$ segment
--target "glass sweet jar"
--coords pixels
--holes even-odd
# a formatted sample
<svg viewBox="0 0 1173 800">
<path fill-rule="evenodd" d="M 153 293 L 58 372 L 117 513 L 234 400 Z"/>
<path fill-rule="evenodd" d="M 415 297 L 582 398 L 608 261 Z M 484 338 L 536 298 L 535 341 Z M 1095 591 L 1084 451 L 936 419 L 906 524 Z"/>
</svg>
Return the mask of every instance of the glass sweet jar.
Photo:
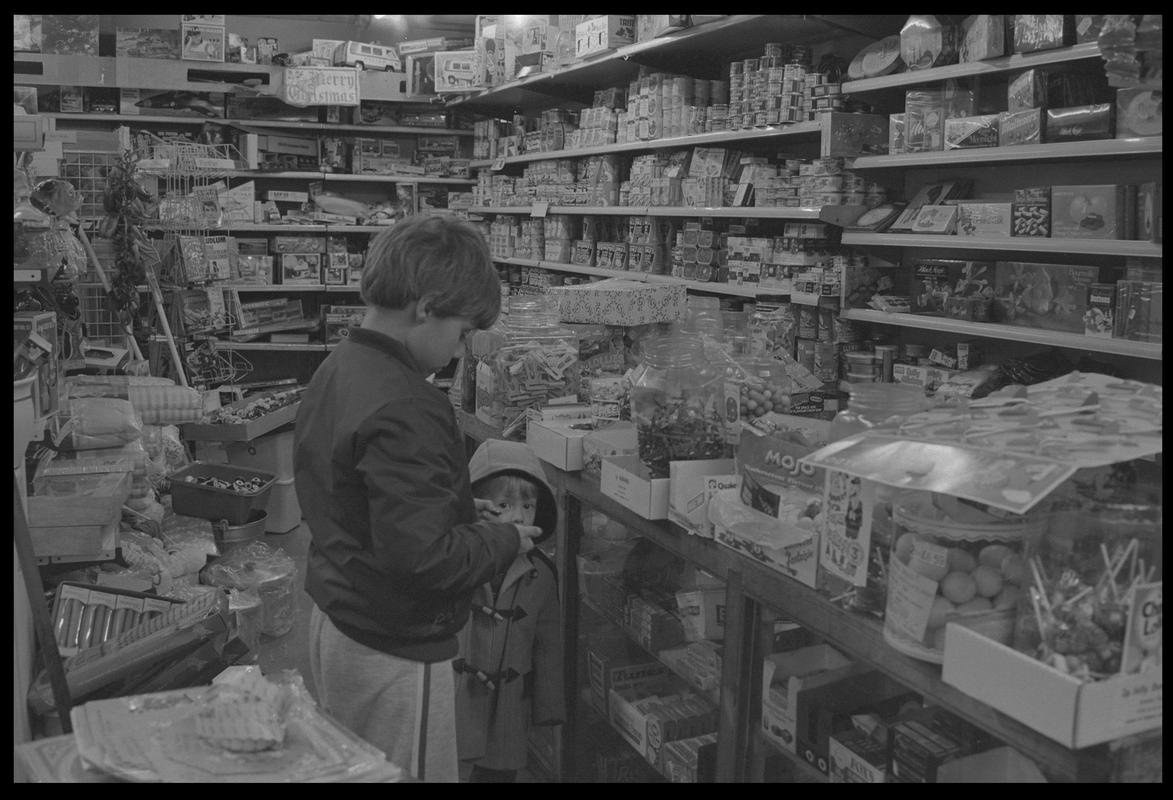
<svg viewBox="0 0 1173 800">
<path fill-rule="evenodd" d="M 1160 482 L 1119 477 L 1126 469 L 1098 468 L 1080 471 L 1056 492 L 1060 504 L 1047 531 L 1027 538 L 1024 548 L 1026 590 L 1020 598 L 1013 647 L 1081 680 L 1096 680 L 1116 675 L 1161 670 L 1162 524 L 1162 490 Z"/>
<path fill-rule="evenodd" d="M 923 390 L 917 386 L 893 383 L 844 383 L 839 386 L 850 394 L 846 408 L 839 412 L 832 421 L 829 435 L 830 441 L 836 441 L 881 425 L 891 425 L 928 408 L 929 404 Z"/>
<path fill-rule="evenodd" d="M 579 352 L 577 334 L 559 321 L 556 308 L 544 298 L 511 298 L 507 319 L 502 330 L 504 340 L 500 347 L 486 359 L 477 377 L 478 414 L 492 424 L 509 427 L 523 417 L 528 408 L 544 406 L 554 399 L 577 397 Z M 482 414 L 482 397 L 487 408 Z"/>
<path fill-rule="evenodd" d="M 725 442 L 723 408 L 723 371 L 714 368 L 705 353 L 705 346 L 702 338 L 681 334 L 672 334 L 644 340 L 641 349 L 641 363 L 635 368 L 631 393 L 632 415 L 637 427 L 637 438 L 641 460 L 654 477 L 668 477 L 669 462 L 676 460 L 700 460 L 727 457 L 731 449 Z"/>
<path fill-rule="evenodd" d="M 890 558 L 883 635 L 888 644 L 904 654 L 935 663 L 943 663 L 945 625 L 951 621 L 969 627 L 1007 646 L 1012 640 L 1019 598 L 1027 586 L 1027 571 L 1022 549 L 1028 537 L 1041 535 L 1047 529 L 1049 514 L 1040 511 L 1021 516 L 947 495 L 919 491 L 898 494 L 894 504 L 893 527 L 895 538 Z"/>
</svg>

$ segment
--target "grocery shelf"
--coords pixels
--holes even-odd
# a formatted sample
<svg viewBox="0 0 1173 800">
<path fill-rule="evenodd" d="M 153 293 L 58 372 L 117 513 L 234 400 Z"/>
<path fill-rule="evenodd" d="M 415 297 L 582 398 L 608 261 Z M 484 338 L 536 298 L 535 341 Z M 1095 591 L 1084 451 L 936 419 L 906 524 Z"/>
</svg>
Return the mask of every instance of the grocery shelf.
<svg viewBox="0 0 1173 800">
<path fill-rule="evenodd" d="M 683 65 L 695 60 L 697 52 L 705 52 L 706 60 L 723 61 L 759 52 L 766 42 L 800 42 L 808 44 L 830 41 L 851 32 L 877 39 L 898 32 L 907 17 L 899 15 L 880 15 L 865 17 L 772 14 L 768 15 L 730 15 L 673 33 L 618 48 L 563 67 L 509 81 L 502 85 L 463 96 L 450 102 L 449 108 L 470 108 L 475 110 L 533 108 L 564 102 L 577 91 L 589 103 L 592 88 L 626 83 L 642 64 Z"/>
<path fill-rule="evenodd" d="M 850 166 L 854 170 L 866 169 L 931 167 L 945 165 L 984 167 L 992 163 L 1058 161 L 1068 159 L 1103 159 L 1163 155 L 1163 137 L 1155 136 L 1062 143 L 957 149 L 940 151 L 857 157 Z"/>
<path fill-rule="evenodd" d="M 777 289 L 769 289 L 751 285 L 742 285 L 714 282 L 694 281 L 667 275 L 604 268 L 543 260 L 493 256 L 493 260 L 500 263 L 542 268 L 555 271 L 656 283 L 667 283 L 680 284 L 693 291 L 700 291 L 729 296 L 745 297 L 774 296 L 788 293 Z"/>
<path fill-rule="evenodd" d="M 53 119 L 104 122 L 119 124 L 147 123 L 200 125 L 210 123 L 232 126 L 299 130 L 323 132 L 362 132 L 378 135 L 403 134 L 408 135 L 451 135 L 469 137 L 475 135 L 472 130 L 409 126 L 387 126 L 259 119 L 226 118 L 195 116 L 94 113 L 40 112 L 42 116 Z"/>
<path fill-rule="evenodd" d="M 591 146 L 572 149 L 553 150 L 494 159 L 478 159 L 470 163 L 471 168 L 485 168 L 551 160 L 577 158 L 614 153 L 636 152 L 710 145 L 734 144 L 749 141 L 782 137 L 801 137 L 817 139 L 823 129 L 820 122 L 800 122 L 791 124 L 748 129 L 729 130 L 675 137 Z"/>
<path fill-rule="evenodd" d="M 866 211 L 866 206 L 850 205 L 814 207 L 728 207 L 666 206 L 554 206 L 547 206 L 545 214 L 574 215 L 596 215 L 729 218 L 807 220 L 821 221 L 841 226 L 850 225 Z M 474 214 L 515 215 L 532 216 L 534 206 L 473 206 L 468 210 Z"/>
<path fill-rule="evenodd" d="M 1019 54 L 979 61 L 954 64 L 926 69 L 905 71 L 896 74 L 845 82 L 841 86 L 844 95 L 922 85 L 945 80 L 995 74 L 1067 62 L 1100 58 L 1101 52 L 1097 42 L 1089 42 L 1069 47 Z"/>
<path fill-rule="evenodd" d="M 892 313 L 868 309 L 845 309 L 840 312 L 840 318 L 859 322 L 889 325 L 916 329 L 939 331 L 964 335 L 1024 342 L 1144 359 L 1162 360 L 1162 345 L 1119 339 L 1093 337 L 1073 332 L 1055 331 L 1026 327 L 902 313 Z"/>
<path fill-rule="evenodd" d="M 1127 256 L 1162 258 L 1162 244 L 1145 241 L 1030 237 L 1016 237 L 1001 239 L 988 239 L 950 235 L 926 235 L 844 232 L 841 241 L 845 246 L 870 246 L 998 251 L 1008 253 L 1035 253 L 1039 254 Z"/>
</svg>

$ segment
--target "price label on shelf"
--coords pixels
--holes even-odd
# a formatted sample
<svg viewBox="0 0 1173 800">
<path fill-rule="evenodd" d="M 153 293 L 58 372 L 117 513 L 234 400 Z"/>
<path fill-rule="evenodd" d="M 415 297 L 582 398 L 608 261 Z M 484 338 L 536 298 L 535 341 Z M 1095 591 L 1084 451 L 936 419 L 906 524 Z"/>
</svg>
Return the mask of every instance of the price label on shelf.
<svg viewBox="0 0 1173 800">
<path fill-rule="evenodd" d="M 531 216 L 537 218 L 543 218 L 547 216 L 549 205 L 549 201 L 537 201 L 532 205 Z"/>
<path fill-rule="evenodd" d="M 500 156 L 492 162 L 494 163 L 490 166 L 492 171 L 500 171 L 504 169 L 505 163 L 506 160 L 504 156 Z"/>
</svg>

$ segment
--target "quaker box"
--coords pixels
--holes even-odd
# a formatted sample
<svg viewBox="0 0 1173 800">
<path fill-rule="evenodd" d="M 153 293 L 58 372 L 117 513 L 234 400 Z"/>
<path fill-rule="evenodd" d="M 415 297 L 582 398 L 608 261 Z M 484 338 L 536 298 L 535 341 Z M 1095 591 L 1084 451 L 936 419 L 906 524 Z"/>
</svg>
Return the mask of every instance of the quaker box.
<svg viewBox="0 0 1173 800">
<path fill-rule="evenodd" d="M 720 479 L 725 485 L 736 486 L 735 466 L 733 459 L 711 459 L 713 460 L 675 461 L 669 463 L 670 482 L 668 519 L 691 534 L 712 537 L 711 526 L 708 520 L 708 503 L 711 493 L 706 490 L 711 480 Z"/>
<path fill-rule="evenodd" d="M 1088 309 L 1089 290 L 1092 284 L 1099 282 L 1100 267 L 1026 262 L 997 262 L 995 270 L 995 292 L 993 312 L 993 321 L 1027 327 L 1084 333 L 1083 318 Z"/>
<path fill-rule="evenodd" d="M 947 623 L 942 680 L 1068 748 L 1081 748 L 1162 727 L 1162 674 L 1158 671 L 1115 676 L 1104 680 L 1086 682 L 1056 670 L 1048 665 L 959 625 Z"/>
</svg>

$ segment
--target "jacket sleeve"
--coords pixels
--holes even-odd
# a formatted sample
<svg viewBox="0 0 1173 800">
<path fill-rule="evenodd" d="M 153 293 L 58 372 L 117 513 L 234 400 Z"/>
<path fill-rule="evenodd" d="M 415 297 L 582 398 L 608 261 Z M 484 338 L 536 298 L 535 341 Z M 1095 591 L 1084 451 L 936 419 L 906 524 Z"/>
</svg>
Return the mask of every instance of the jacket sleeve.
<svg viewBox="0 0 1173 800">
<path fill-rule="evenodd" d="M 427 595 L 468 592 L 504 570 L 518 554 L 519 542 L 516 526 L 504 523 L 460 523 L 462 508 L 471 508 L 471 498 L 461 496 L 455 487 L 469 484 L 459 476 L 468 466 L 453 459 L 450 443 L 454 434 L 449 421 L 434 399 L 420 397 L 388 404 L 359 428 L 355 463 L 369 498 L 372 568 L 386 580 L 391 579 L 399 589 Z"/>
<path fill-rule="evenodd" d="M 536 725 L 551 725 L 565 722 L 566 716 L 563 668 L 562 627 L 557 585 L 551 577 L 551 585 L 547 600 L 540 609 L 537 622 L 533 650 L 534 690 L 532 706 L 532 722 Z"/>
</svg>

